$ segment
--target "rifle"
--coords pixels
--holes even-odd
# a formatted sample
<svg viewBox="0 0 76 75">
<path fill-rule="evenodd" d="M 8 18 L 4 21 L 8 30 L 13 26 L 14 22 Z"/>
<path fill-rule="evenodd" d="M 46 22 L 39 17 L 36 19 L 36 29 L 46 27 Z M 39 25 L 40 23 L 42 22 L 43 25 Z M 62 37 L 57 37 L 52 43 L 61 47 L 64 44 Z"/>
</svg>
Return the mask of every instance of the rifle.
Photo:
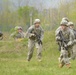
<svg viewBox="0 0 76 75">
<path fill-rule="evenodd" d="M 36 32 L 34 32 L 36 39 L 36 40 L 40 46 L 40 43 L 42 46 L 42 42 L 40 38 L 40 34 L 39 36 Z"/>
<path fill-rule="evenodd" d="M 61 30 L 59 33 L 59 35 L 61 39 L 60 38 L 61 45 L 59 46 L 61 46 L 66 50 L 68 50 L 68 48 L 67 44 L 69 40 L 65 39 Z"/>
</svg>

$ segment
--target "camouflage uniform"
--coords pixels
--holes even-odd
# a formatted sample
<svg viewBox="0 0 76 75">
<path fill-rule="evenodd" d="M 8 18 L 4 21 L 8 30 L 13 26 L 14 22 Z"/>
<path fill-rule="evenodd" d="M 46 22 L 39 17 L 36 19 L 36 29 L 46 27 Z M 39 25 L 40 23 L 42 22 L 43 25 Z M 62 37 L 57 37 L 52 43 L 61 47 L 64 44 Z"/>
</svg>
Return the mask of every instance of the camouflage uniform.
<svg viewBox="0 0 76 75">
<path fill-rule="evenodd" d="M 18 26 L 16 28 L 15 26 L 15 31 L 9 36 L 13 37 L 16 41 L 21 41 L 25 36 L 25 32 L 24 34 L 23 30 L 20 31 L 22 32 L 20 32 L 17 30 L 21 28 L 22 29 L 22 28 Z"/>
<path fill-rule="evenodd" d="M 75 36 L 73 49 L 73 54 L 72 59 L 74 60 L 76 57 L 76 30 L 74 29 L 73 28 L 73 32 Z"/>
<path fill-rule="evenodd" d="M 37 37 L 34 36 L 34 38 L 30 36 L 33 34 L 34 34 L 34 32 L 38 34 L 39 37 L 40 35 L 40 39 L 42 42 L 44 32 L 42 28 L 39 26 L 37 29 L 34 24 L 33 26 L 32 24 L 31 28 L 30 26 L 26 33 L 26 37 L 29 38 L 28 43 L 28 50 L 29 48 L 28 55 L 27 59 L 29 62 L 32 57 L 34 49 L 35 44 L 37 49 L 38 49 L 37 52 L 37 58 L 40 59 L 41 59 L 42 46 L 42 44 L 39 44 L 37 40 Z"/>
<path fill-rule="evenodd" d="M 75 31 L 73 22 L 68 22 L 68 26 L 72 31 L 73 32 L 75 37 L 74 38 L 74 45 L 72 51 L 73 49 L 73 55 L 72 53 L 71 59 L 73 59 L 74 60 L 76 56 L 76 29 Z M 72 26 L 73 26 L 73 27 L 72 28 Z"/>
<path fill-rule="evenodd" d="M 74 34 L 73 33 L 70 29 L 71 28 L 66 27 L 68 28 L 65 30 L 62 29 L 61 26 L 56 30 L 55 34 L 56 32 L 56 39 L 59 43 L 60 41 L 58 40 L 61 40 L 59 34 L 60 30 L 61 31 L 65 39 L 69 41 L 65 44 L 68 48 L 68 50 L 66 50 L 62 45 L 61 48 L 60 52 L 61 50 L 60 54 L 59 61 L 62 65 L 67 64 L 65 65 L 70 64 L 70 61 L 68 55 L 69 53 L 72 54 L 72 49 L 71 51 L 72 47 L 74 38 Z M 64 25 L 67 25 L 67 22 L 63 22 Z"/>
</svg>

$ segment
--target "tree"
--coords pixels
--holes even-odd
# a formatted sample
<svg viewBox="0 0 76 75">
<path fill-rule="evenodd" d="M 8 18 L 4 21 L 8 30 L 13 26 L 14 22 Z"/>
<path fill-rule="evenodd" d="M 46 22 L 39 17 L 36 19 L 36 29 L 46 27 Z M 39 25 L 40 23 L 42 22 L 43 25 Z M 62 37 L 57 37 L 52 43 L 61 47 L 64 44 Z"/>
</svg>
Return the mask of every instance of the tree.
<svg viewBox="0 0 76 75">
<path fill-rule="evenodd" d="M 30 21 L 30 14 L 31 12 L 33 16 L 32 16 L 34 20 L 35 16 L 36 18 L 38 14 L 38 12 L 34 7 L 26 6 L 24 7 L 20 7 L 18 10 L 18 14 L 21 21 L 23 21 L 24 25 L 25 23 L 29 25 Z"/>
</svg>

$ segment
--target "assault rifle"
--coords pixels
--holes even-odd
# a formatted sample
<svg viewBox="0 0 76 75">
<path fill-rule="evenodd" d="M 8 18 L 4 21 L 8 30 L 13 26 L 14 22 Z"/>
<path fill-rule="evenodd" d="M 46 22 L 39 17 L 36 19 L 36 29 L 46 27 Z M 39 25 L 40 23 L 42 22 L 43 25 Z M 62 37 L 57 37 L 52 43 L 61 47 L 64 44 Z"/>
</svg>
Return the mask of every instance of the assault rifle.
<svg viewBox="0 0 76 75">
<path fill-rule="evenodd" d="M 59 33 L 61 45 L 60 43 L 60 50 L 62 46 L 65 50 L 68 50 L 68 48 L 67 44 L 69 40 L 65 39 L 62 32 L 61 30 Z"/>
<path fill-rule="evenodd" d="M 38 35 L 35 31 L 34 33 L 36 38 L 36 40 L 40 46 L 40 43 L 42 46 L 42 42 L 40 38 L 42 36 Z"/>
</svg>

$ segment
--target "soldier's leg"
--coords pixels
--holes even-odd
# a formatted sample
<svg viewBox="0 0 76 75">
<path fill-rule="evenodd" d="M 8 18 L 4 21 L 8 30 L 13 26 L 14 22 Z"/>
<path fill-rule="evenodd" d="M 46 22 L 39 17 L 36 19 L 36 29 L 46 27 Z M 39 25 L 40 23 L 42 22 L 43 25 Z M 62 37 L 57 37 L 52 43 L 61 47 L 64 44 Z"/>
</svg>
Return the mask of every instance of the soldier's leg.
<svg viewBox="0 0 76 75">
<path fill-rule="evenodd" d="M 30 61 L 33 55 L 34 48 L 35 42 L 36 41 L 30 40 L 28 42 L 28 51 L 29 49 L 28 53 L 27 60 Z"/>
<path fill-rule="evenodd" d="M 69 47 L 68 49 L 68 53 L 69 59 L 73 59 L 73 47 Z"/>
<path fill-rule="evenodd" d="M 76 43 L 73 47 L 73 57 L 71 58 L 75 59 L 76 57 Z"/>
<path fill-rule="evenodd" d="M 37 58 L 40 59 L 41 59 L 42 53 L 42 45 L 40 43 L 40 46 L 37 42 L 36 44 L 37 52 Z"/>
<path fill-rule="evenodd" d="M 64 51 L 62 47 L 61 50 L 59 60 L 59 67 L 62 68 L 65 64 L 63 59 L 63 55 Z"/>
<path fill-rule="evenodd" d="M 60 63 L 61 63 L 63 56 L 63 47 L 61 47 L 60 53 L 60 57 L 58 58 L 59 62 Z"/>
<path fill-rule="evenodd" d="M 60 61 L 60 63 L 59 67 L 62 67 L 66 64 L 70 64 L 70 62 L 68 56 L 68 51 L 67 51 L 63 49 L 61 49 L 61 53 L 60 57 L 62 57 Z"/>
<path fill-rule="evenodd" d="M 72 67 L 70 65 L 70 61 L 68 55 L 68 51 L 66 50 L 64 50 L 63 59 L 65 64 L 68 68 Z"/>
</svg>

